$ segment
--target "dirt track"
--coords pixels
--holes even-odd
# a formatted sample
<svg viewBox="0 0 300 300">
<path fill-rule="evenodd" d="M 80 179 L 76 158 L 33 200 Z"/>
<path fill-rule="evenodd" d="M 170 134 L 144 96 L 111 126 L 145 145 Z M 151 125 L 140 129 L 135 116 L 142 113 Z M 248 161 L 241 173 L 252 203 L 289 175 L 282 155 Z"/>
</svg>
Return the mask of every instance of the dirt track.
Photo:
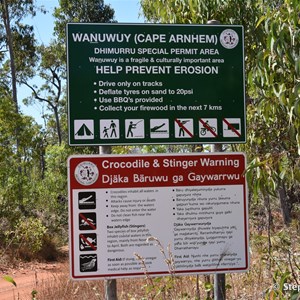
<svg viewBox="0 0 300 300">
<path fill-rule="evenodd" d="M 46 282 L 49 283 L 53 280 L 56 280 L 59 275 L 66 272 L 67 267 L 67 263 L 55 263 L 47 264 L 37 263 L 22 267 L 17 270 L 10 269 L 4 270 L 0 270 L 0 300 L 32 300 L 32 291 L 34 290 L 38 291 L 42 289 Z M 17 285 L 16 288 L 13 284 L 6 281 L 3 278 L 4 275 L 8 275 L 13 278 Z"/>
</svg>

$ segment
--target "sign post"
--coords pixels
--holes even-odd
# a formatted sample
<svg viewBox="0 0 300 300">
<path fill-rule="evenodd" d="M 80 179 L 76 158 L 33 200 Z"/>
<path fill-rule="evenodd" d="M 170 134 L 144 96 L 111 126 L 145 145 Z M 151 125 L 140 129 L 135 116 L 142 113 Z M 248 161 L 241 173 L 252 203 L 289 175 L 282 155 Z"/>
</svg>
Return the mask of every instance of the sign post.
<svg viewBox="0 0 300 300">
<path fill-rule="evenodd" d="M 104 284 L 105 288 L 105 299 L 108 300 L 117 300 L 117 283 L 116 279 L 107 279 L 109 280 L 105 280 Z M 111 154 L 111 147 L 109 146 L 100 146 L 99 149 L 99 153 L 100 155 Z"/>
<path fill-rule="evenodd" d="M 241 143 L 246 141 L 244 74 L 243 27 L 231 25 L 175 25 L 141 24 L 67 24 L 69 124 L 69 145 L 99 145 L 166 144 L 225 143 Z"/>
<path fill-rule="evenodd" d="M 69 160 L 69 196 L 71 277 L 78 280 L 143 276 L 140 265 L 133 255 L 134 251 L 144 257 L 149 275 L 168 275 L 169 271 L 159 250 L 155 248 L 152 237 L 157 238 L 165 248 L 169 243 L 175 260 L 174 270 L 175 274 L 183 274 L 243 272 L 248 269 L 247 187 L 244 175 L 246 160 L 242 153 L 222 154 L 212 154 L 200 153 L 185 155 L 126 155 L 72 156 Z M 163 218 L 164 226 L 160 225 Z"/>
</svg>

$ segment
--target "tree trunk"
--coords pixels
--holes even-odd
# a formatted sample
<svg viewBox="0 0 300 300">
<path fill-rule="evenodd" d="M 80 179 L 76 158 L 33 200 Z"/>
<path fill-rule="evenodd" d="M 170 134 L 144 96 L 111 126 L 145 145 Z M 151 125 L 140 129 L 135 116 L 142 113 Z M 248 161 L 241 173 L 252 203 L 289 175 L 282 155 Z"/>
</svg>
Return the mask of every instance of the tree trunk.
<svg viewBox="0 0 300 300">
<path fill-rule="evenodd" d="M 59 117 L 58 110 L 57 106 L 53 106 L 54 113 L 56 122 L 56 126 L 58 137 L 58 142 L 60 146 L 62 142 L 62 138 L 61 129 Z"/>
<path fill-rule="evenodd" d="M 12 96 L 15 107 L 16 114 L 19 114 L 18 100 L 17 95 L 17 84 L 16 73 L 15 58 L 13 48 L 13 39 L 11 30 L 9 10 L 7 0 L 2 0 L 2 17 L 5 29 L 7 46 L 9 50 L 10 66 L 11 79 L 12 91 Z M 23 203 L 23 196 L 22 173 L 22 158 L 20 146 L 20 128 L 17 122 L 15 130 L 16 142 L 16 147 L 18 170 L 19 174 L 18 183 L 18 189 L 17 193 L 18 193 L 19 206 L 20 210 L 24 212 Z"/>
<path fill-rule="evenodd" d="M 14 54 L 13 49 L 13 42 L 11 29 L 10 24 L 10 18 L 8 8 L 7 0 L 3 0 L 3 5 L 2 16 L 5 28 L 7 40 L 7 45 L 9 50 L 10 62 L 11 74 L 12 86 L 13 100 L 15 105 L 15 109 L 16 113 L 19 113 L 18 103 L 17 94 L 17 88 L 16 71 Z"/>
<path fill-rule="evenodd" d="M 278 191 L 279 199 L 280 201 L 281 211 L 284 223 L 287 226 L 289 226 L 291 222 L 291 206 L 288 201 L 288 197 L 283 183 L 281 183 L 281 184 Z"/>
</svg>

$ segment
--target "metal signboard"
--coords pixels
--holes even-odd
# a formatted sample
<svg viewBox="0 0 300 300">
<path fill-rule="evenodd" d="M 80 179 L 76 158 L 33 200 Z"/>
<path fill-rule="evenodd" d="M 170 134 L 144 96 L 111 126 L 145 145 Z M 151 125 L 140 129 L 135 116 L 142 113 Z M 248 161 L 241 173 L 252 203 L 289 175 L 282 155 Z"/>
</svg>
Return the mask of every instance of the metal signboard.
<svg viewBox="0 0 300 300">
<path fill-rule="evenodd" d="M 246 141 L 245 114 L 244 66 L 243 26 L 230 25 L 175 25 L 141 24 L 75 24 L 67 24 L 69 139 L 70 145 L 119 145 L 142 144 L 184 144 L 207 143 L 241 143 Z"/>
<path fill-rule="evenodd" d="M 156 242 L 160 242 L 166 254 L 168 245 L 173 256 L 172 270 L 176 274 L 246 272 L 249 266 L 248 237 L 247 189 L 244 174 L 246 162 L 244 154 L 238 153 L 214 154 L 201 153 L 184 155 L 177 154 L 137 155 L 71 156 L 68 161 L 69 179 L 69 216 L 71 277 L 78 280 L 125 277 L 144 276 L 140 262 L 134 254 L 136 253 L 145 260 L 148 275 L 169 275 L 169 269 L 159 248 L 155 246 Z"/>
</svg>

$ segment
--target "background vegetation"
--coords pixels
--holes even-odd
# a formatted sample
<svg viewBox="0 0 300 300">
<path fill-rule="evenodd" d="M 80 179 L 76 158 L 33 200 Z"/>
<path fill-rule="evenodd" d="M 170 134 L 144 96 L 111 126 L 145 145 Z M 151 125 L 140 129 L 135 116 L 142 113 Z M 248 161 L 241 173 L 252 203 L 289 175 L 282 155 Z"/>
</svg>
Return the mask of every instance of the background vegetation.
<svg viewBox="0 0 300 300">
<path fill-rule="evenodd" d="M 248 158 L 249 207 L 251 234 L 251 251 L 254 259 L 250 273 L 239 278 L 239 288 L 252 282 L 261 283 L 267 299 L 297 299 L 297 291 L 284 292 L 284 283 L 300 284 L 299 214 L 300 202 L 300 35 L 300 0 L 140 0 L 142 13 L 147 21 L 161 23 L 207 24 L 208 20 L 217 19 L 223 24 L 243 24 L 245 31 L 245 57 L 247 104 L 247 144 L 223 147 L 231 151 L 245 151 Z M 115 22 L 113 9 L 101 0 L 61 0 L 54 13 L 55 19 L 53 39 L 49 45 L 38 44 L 32 27 L 23 22 L 28 15 L 34 16 L 38 11 L 46 13 L 42 8 L 36 6 L 34 0 L 1 0 L 0 5 L 0 226 L 0 253 L 8 253 L 12 249 L 18 249 L 17 256 L 28 259 L 37 258 L 39 253 L 50 253 L 41 251 L 51 245 L 55 248 L 66 243 L 67 231 L 67 157 L 73 153 L 97 153 L 98 148 L 70 148 L 67 143 L 65 27 L 66 22 Z M 113 147 L 114 153 L 128 153 L 132 151 L 151 152 L 176 152 L 197 151 L 196 147 L 163 146 L 127 147 Z M 32 117 L 24 115 L 20 110 L 20 100 L 29 105 L 37 101 L 47 104 L 47 113 L 43 117 L 45 126 L 41 128 Z M 21 84 L 32 91 L 32 96 L 26 99 L 18 99 L 17 89 Z M 37 86 L 29 84 L 34 76 L 39 76 L 41 84 Z M 210 280 L 206 278 L 205 282 L 208 292 Z M 272 282 L 278 284 L 278 289 L 272 289 Z M 248 299 L 237 294 L 235 299 Z M 231 290 L 235 289 L 236 282 L 232 281 Z"/>
</svg>

